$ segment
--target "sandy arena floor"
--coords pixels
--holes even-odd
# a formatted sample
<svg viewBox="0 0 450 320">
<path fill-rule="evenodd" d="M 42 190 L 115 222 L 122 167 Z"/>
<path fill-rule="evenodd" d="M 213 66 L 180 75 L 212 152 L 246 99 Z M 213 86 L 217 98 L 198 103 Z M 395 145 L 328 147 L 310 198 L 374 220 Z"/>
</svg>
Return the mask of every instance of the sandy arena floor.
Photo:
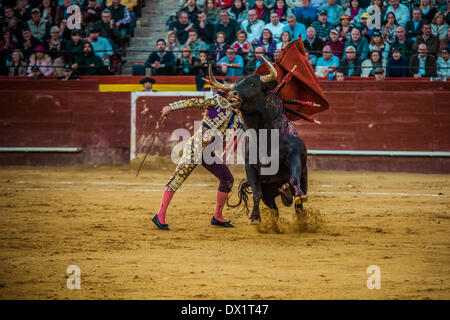
<svg viewBox="0 0 450 320">
<path fill-rule="evenodd" d="M 217 181 L 200 166 L 175 196 L 166 218 L 172 230 L 168 232 L 158 231 L 150 220 L 159 207 L 162 187 L 171 173 L 173 166 L 168 160 L 152 158 L 138 178 L 134 178 L 139 161 L 125 166 L 76 167 L 65 168 L 45 167 L 0 167 L 0 299 L 450 299 L 450 181 L 447 175 L 389 174 L 382 173 L 310 171 L 310 195 L 306 207 L 309 214 L 308 231 L 301 229 L 295 219 L 293 207 L 280 206 L 279 234 L 275 232 L 267 210 L 264 206 L 262 227 L 247 226 L 247 215 L 238 209 L 225 208 L 225 217 L 231 219 L 237 228 L 223 229 L 209 225 L 214 208 Z M 78 265 L 81 270 L 81 290 L 69 290 L 66 285 L 68 265 Z M 369 276 L 366 268 L 375 264 L 381 269 L 381 289 L 368 290 L 366 283 Z M 237 185 L 244 175 L 242 166 L 233 169 Z"/>
</svg>

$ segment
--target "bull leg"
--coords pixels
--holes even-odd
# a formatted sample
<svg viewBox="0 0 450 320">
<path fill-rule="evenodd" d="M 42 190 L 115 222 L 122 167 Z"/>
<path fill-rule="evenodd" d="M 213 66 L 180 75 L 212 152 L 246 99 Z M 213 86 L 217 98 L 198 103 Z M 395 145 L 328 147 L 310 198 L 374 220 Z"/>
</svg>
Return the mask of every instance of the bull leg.
<svg viewBox="0 0 450 320">
<path fill-rule="evenodd" d="M 253 194 L 253 207 L 251 215 L 249 219 L 249 224 L 259 224 L 261 221 L 259 205 L 262 197 L 262 193 L 260 181 L 259 176 L 257 169 L 252 166 L 253 165 L 246 164 L 246 171 L 247 179 L 251 185 Z"/>
<path fill-rule="evenodd" d="M 276 195 L 278 194 L 277 189 L 275 185 L 267 185 L 267 184 L 262 186 L 262 200 L 265 205 L 269 208 L 272 215 L 278 217 L 279 213 L 278 208 L 275 201 Z"/>
<path fill-rule="evenodd" d="M 294 201 L 295 207 L 295 211 L 297 214 L 301 214 L 303 210 L 303 204 L 307 199 L 305 191 L 302 187 L 308 187 L 304 182 L 302 186 L 302 180 L 307 179 L 307 177 L 303 177 L 302 173 L 304 172 L 303 167 L 306 167 L 306 162 L 302 167 L 302 162 L 300 157 L 300 153 L 298 148 L 294 148 L 289 155 L 289 162 L 291 171 L 290 180 L 289 182 L 295 191 L 295 197 Z"/>
</svg>

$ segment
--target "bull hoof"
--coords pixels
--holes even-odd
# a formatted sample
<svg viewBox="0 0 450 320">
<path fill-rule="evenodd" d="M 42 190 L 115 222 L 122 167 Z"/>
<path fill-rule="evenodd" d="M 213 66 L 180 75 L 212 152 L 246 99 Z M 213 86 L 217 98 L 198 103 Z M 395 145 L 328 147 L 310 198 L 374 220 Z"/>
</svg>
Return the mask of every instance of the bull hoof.
<svg viewBox="0 0 450 320">
<path fill-rule="evenodd" d="M 295 205 L 295 211 L 297 215 L 299 215 L 304 216 L 305 214 L 303 206 L 303 203 L 307 201 L 307 199 L 306 194 L 305 196 L 295 197 L 295 201 L 294 199 Z"/>
</svg>

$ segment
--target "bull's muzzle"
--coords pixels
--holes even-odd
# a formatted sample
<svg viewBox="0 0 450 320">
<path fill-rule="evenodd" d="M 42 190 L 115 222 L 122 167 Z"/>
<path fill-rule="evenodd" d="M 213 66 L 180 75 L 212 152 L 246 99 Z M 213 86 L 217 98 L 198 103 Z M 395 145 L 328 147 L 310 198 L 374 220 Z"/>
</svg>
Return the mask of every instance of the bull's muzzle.
<svg viewBox="0 0 450 320">
<path fill-rule="evenodd" d="M 235 90 L 233 90 L 229 92 L 227 98 L 230 103 L 231 107 L 239 109 L 240 104 L 241 106 L 242 100 L 237 91 Z"/>
</svg>

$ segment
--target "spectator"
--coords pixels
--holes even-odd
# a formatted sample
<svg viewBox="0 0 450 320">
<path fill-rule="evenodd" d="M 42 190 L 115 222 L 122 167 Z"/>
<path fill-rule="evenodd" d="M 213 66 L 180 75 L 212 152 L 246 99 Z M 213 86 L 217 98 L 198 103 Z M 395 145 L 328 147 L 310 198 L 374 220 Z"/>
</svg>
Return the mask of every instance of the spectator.
<svg viewBox="0 0 450 320">
<path fill-rule="evenodd" d="M 409 61 L 409 59 L 413 53 L 413 49 L 412 48 L 413 44 L 412 40 L 406 37 L 406 32 L 404 27 L 400 26 L 399 26 L 396 31 L 396 37 L 395 41 L 391 44 L 391 46 L 399 49 L 401 53 L 401 55 Z"/>
<path fill-rule="evenodd" d="M 63 0 L 63 4 L 57 7 L 56 11 L 55 20 L 55 24 L 59 26 L 62 30 L 63 29 L 61 24 L 63 23 L 66 24 L 68 15 L 69 15 L 67 11 L 69 6 L 73 5 L 71 0 Z"/>
<path fill-rule="evenodd" d="M 243 21 L 248 19 L 248 11 L 246 5 L 246 3 L 242 0 L 233 0 L 233 4 L 232 5 L 228 10 L 228 11 L 230 15 L 230 19 L 234 20 L 240 25 Z"/>
<path fill-rule="evenodd" d="M 178 41 L 176 32 L 174 31 L 168 31 L 166 35 L 166 37 L 165 41 L 167 45 L 167 51 L 178 53 L 180 50 L 180 45 Z"/>
<path fill-rule="evenodd" d="M 423 19 L 429 23 L 431 23 L 437 11 L 432 2 L 430 1 L 432 0 L 421 0 L 420 8 L 422 12 L 422 15 Z"/>
<path fill-rule="evenodd" d="M 281 40 L 277 45 L 277 50 L 280 49 L 280 50 L 285 48 L 291 41 L 290 33 L 287 31 L 283 31 L 281 35 Z"/>
<path fill-rule="evenodd" d="M 380 12 L 380 23 L 384 23 L 383 20 L 386 15 L 386 10 L 383 3 L 385 2 L 382 0 L 371 0 L 371 5 L 366 8 L 364 8 L 361 4 L 365 1 L 360 1 L 360 7 L 366 10 L 364 11 L 368 13 L 374 16 L 377 12 Z M 376 19 L 375 21 L 372 22 L 376 22 Z M 406 0 L 408 1 L 410 0 Z"/>
<path fill-rule="evenodd" d="M 246 75 L 253 74 L 260 65 L 264 62 L 262 58 L 265 54 L 265 48 L 263 47 L 257 47 L 256 49 L 255 47 L 255 52 L 254 57 L 251 58 L 246 65 L 244 69 L 245 76 Z"/>
<path fill-rule="evenodd" d="M 255 9 L 250 9 L 248 12 L 248 20 L 244 20 L 241 24 L 241 29 L 245 30 L 247 33 L 247 38 L 250 43 L 255 44 L 261 36 L 262 32 L 265 26 L 265 23 L 257 18 L 257 14 Z"/>
<path fill-rule="evenodd" d="M 262 20 L 265 24 L 269 23 L 270 19 L 270 12 L 269 8 L 266 7 L 264 3 L 264 0 L 255 0 L 255 4 L 254 8 L 257 14 L 257 19 Z"/>
<path fill-rule="evenodd" d="M 200 39 L 206 43 L 206 44 L 210 44 L 213 43 L 214 39 L 214 33 L 213 35 L 215 25 L 208 21 L 206 13 L 203 11 L 199 11 L 197 15 L 197 22 L 194 27 L 194 28 L 198 30 L 199 35 Z"/>
<path fill-rule="evenodd" d="M 112 19 L 111 13 L 108 9 L 104 9 L 101 14 L 101 20 L 96 22 L 93 27 L 99 30 L 99 36 L 108 39 L 115 52 L 117 52 L 120 47 L 122 51 L 122 55 L 126 55 L 126 44 L 129 40 L 129 36 L 123 36 Z"/>
<path fill-rule="evenodd" d="M 352 46 L 356 48 L 357 56 L 364 60 L 367 58 L 369 51 L 367 38 L 361 37 L 360 32 L 358 29 L 354 28 L 351 32 L 351 38 L 346 42 L 345 47 L 350 46 Z M 346 57 L 344 52 L 344 58 Z"/>
<path fill-rule="evenodd" d="M 360 77 L 361 75 L 361 67 L 362 63 L 361 59 L 357 56 L 356 52 L 356 48 L 352 46 L 349 46 L 345 48 L 346 57 L 341 60 L 340 62 L 340 66 L 345 75 L 345 76 L 349 76 Z"/>
<path fill-rule="evenodd" d="M 124 36 L 127 34 L 131 34 L 129 28 L 130 30 L 130 24 L 132 24 L 132 21 L 130 13 L 126 6 L 125 6 L 121 4 L 121 0 L 112 0 L 112 5 L 107 7 L 111 14 L 112 19 L 122 35 Z"/>
<path fill-rule="evenodd" d="M 396 19 L 395 15 L 393 12 L 389 12 L 388 14 L 387 12 L 386 18 L 385 25 L 382 26 L 382 34 L 384 38 L 388 43 L 392 44 L 392 43 L 395 39 L 396 34 L 396 30 L 399 26 Z"/>
<path fill-rule="evenodd" d="M 336 56 L 332 54 L 332 50 L 330 46 L 325 45 L 323 48 L 322 55 L 317 61 L 316 68 L 316 73 L 319 77 L 321 76 L 325 76 L 330 77 L 334 73 L 336 69 L 339 65 L 339 58 Z M 326 71 L 323 73 L 321 72 L 322 69 Z"/>
<path fill-rule="evenodd" d="M 446 22 L 449 26 L 450 24 L 450 0 L 446 0 L 446 3 L 441 5 L 439 11 L 443 13 L 446 19 Z M 5 10 L 5 16 L 6 14 L 6 8 Z"/>
<path fill-rule="evenodd" d="M 418 54 L 412 55 L 409 65 L 409 75 L 414 78 L 429 77 L 437 77 L 436 68 L 436 58 L 432 55 L 428 54 L 428 49 L 426 43 L 422 43 L 418 45 Z"/>
<path fill-rule="evenodd" d="M 86 24 L 88 28 L 92 25 L 101 20 L 102 14 L 101 8 L 97 0 L 88 0 L 88 2 L 87 7 L 84 8 L 82 12 L 83 20 Z M 110 10 L 106 9 L 109 13 L 110 19 L 111 21 L 112 20 Z M 114 24 L 112 21 L 112 24 Z"/>
<path fill-rule="evenodd" d="M 390 47 L 389 43 L 385 42 L 384 38 L 382 37 L 380 32 L 376 31 L 375 31 L 370 41 L 369 47 L 369 51 L 380 51 L 382 54 L 382 58 L 387 61 L 390 51 Z"/>
<path fill-rule="evenodd" d="M 147 77 L 140 80 L 140 84 L 142 84 L 144 88 L 144 90 L 142 91 L 149 92 L 154 92 L 156 91 L 152 89 L 153 85 L 156 81 L 153 78 Z"/>
<path fill-rule="evenodd" d="M 26 76 L 27 74 L 27 64 L 24 60 L 24 57 L 22 51 L 18 49 L 15 49 L 12 53 L 11 55 L 12 59 L 8 64 L 9 72 L 9 76 Z"/>
<path fill-rule="evenodd" d="M 52 59 L 49 55 L 45 53 L 45 49 L 42 45 L 38 45 L 35 49 L 35 53 L 33 53 L 30 57 L 28 71 L 29 75 L 33 74 L 32 73 L 31 69 L 34 65 L 35 66 L 39 67 L 40 73 L 44 76 L 49 76 L 53 75 Z"/>
<path fill-rule="evenodd" d="M 287 24 L 288 25 L 284 26 L 283 31 L 288 31 L 290 34 L 292 40 L 297 40 L 301 35 L 302 39 L 300 40 L 305 41 L 303 40 L 307 38 L 306 26 L 301 23 L 298 22 L 293 14 L 289 14 L 287 17 Z"/>
<path fill-rule="evenodd" d="M 273 38 L 271 31 L 268 29 L 264 29 L 261 36 L 260 40 L 256 43 L 255 47 L 264 46 L 265 48 L 266 55 L 271 59 L 269 60 L 273 60 L 273 56 L 276 49 L 277 42 L 276 44 L 276 42 Z"/>
<path fill-rule="evenodd" d="M 216 40 L 215 42 L 210 49 L 211 55 L 210 59 L 214 61 L 215 62 L 217 62 L 224 57 L 225 57 L 227 49 L 229 48 L 229 46 L 226 42 L 226 37 L 225 32 L 221 31 L 216 34 Z"/>
<path fill-rule="evenodd" d="M 65 49 L 65 46 L 66 42 L 64 42 L 60 36 L 60 31 L 58 26 L 53 26 L 51 29 L 50 34 L 50 38 L 46 44 L 46 47 L 49 54 L 53 61 L 53 62 L 55 69 L 55 75 L 60 76 L 62 73 L 62 68 L 58 68 L 60 67 L 64 66 L 62 59 L 58 59 L 58 64 L 56 60 L 60 57 L 61 53 L 61 51 Z M 56 69 L 56 64 L 58 67 Z"/>
<path fill-rule="evenodd" d="M 100 36 L 100 29 L 96 26 L 92 26 L 89 31 L 89 35 L 88 40 L 90 44 L 93 48 L 94 53 L 100 58 L 102 59 L 104 65 L 110 65 L 111 62 L 110 59 L 113 54 L 113 49 L 108 39 Z"/>
<path fill-rule="evenodd" d="M 437 12 L 433 20 L 431 25 L 432 33 L 434 36 L 438 37 L 439 41 L 439 48 L 441 49 L 446 47 L 447 45 L 447 32 L 449 27 L 445 22 L 445 18 L 443 13 L 439 12 Z"/>
<path fill-rule="evenodd" d="M 12 39 L 12 35 L 11 31 L 8 28 L 4 28 L 2 32 L 3 39 L 0 42 L 0 54 L 4 54 L 9 55 L 10 53 L 11 52 L 17 48 L 18 48 L 18 43 L 14 40 Z"/>
<path fill-rule="evenodd" d="M 344 42 L 348 41 L 351 37 L 351 31 L 353 27 L 350 24 L 350 16 L 349 16 L 345 14 L 343 16 L 342 14 L 340 21 L 340 25 L 336 28 L 339 32 L 339 36 L 340 40 Z"/>
<path fill-rule="evenodd" d="M 27 22 L 28 27 L 32 33 L 33 37 L 39 40 L 40 41 L 46 41 L 50 36 L 50 30 L 51 26 L 49 22 L 46 20 L 41 19 L 41 12 L 39 8 L 35 8 L 31 10 L 32 14 L 32 18 L 29 20 Z"/>
<path fill-rule="evenodd" d="M 339 68 L 338 67 L 335 73 L 335 80 L 339 82 L 345 81 L 344 80 L 345 78 L 343 69 Z"/>
<path fill-rule="evenodd" d="M 390 78 L 393 77 L 408 77 L 408 60 L 404 57 L 402 56 L 401 49 L 396 47 L 394 47 L 392 51 L 392 57 L 388 60 L 387 64 L 386 73 L 386 77 Z"/>
<path fill-rule="evenodd" d="M 10 7 L 5 7 L 4 12 L 4 19 L 0 19 L 0 29 L 3 28 L 8 28 L 12 34 L 16 39 L 16 41 L 18 41 L 22 38 L 22 34 L 23 24 L 15 15 L 14 10 Z"/>
<path fill-rule="evenodd" d="M 158 39 L 156 43 L 157 51 L 150 54 L 145 64 L 145 68 L 151 68 L 151 75 L 170 75 L 174 74 L 174 69 L 176 61 L 174 54 L 170 51 L 166 51 L 166 44 L 164 39 Z"/>
<path fill-rule="evenodd" d="M 375 80 L 378 81 L 384 81 L 385 79 L 385 70 L 382 68 L 377 68 L 377 70 L 376 68 L 374 72 Z"/>
<path fill-rule="evenodd" d="M 309 27 L 307 30 L 307 36 L 303 43 L 306 50 L 307 51 L 311 54 L 316 56 L 317 58 L 321 56 L 322 49 L 324 45 L 321 39 L 316 36 L 316 33 L 314 27 Z"/>
<path fill-rule="evenodd" d="M 177 14 L 177 20 L 170 24 L 169 29 L 175 31 L 177 35 L 177 37 L 181 45 L 183 45 L 186 41 L 188 37 L 188 34 L 189 30 L 193 28 L 193 23 L 189 22 L 188 14 L 187 13 L 183 11 L 179 11 Z"/>
<path fill-rule="evenodd" d="M 327 10 L 323 9 L 322 8 L 319 12 L 319 17 L 318 21 L 314 21 L 311 25 L 315 29 L 317 37 L 319 37 L 323 42 L 327 42 L 329 34 L 330 30 L 334 27 L 328 20 L 328 15 Z M 336 1 L 334 0 L 328 0 L 331 1 Z"/>
<path fill-rule="evenodd" d="M 386 61 L 382 59 L 380 51 L 373 51 L 369 53 L 369 58 L 363 61 L 361 67 L 362 71 L 361 72 L 361 77 L 371 77 L 375 75 L 375 71 L 377 68 L 381 68 L 386 69 Z"/>
<path fill-rule="evenodd" d="M 307 51 L 306 50 L 306 55 L 308 59 L 309 63 L 310 63 L 314 71 L 317 61 L 317 56 L 313 54 L 311 54 Z"/>
<path fill-rule="evenodd" d="M 25 22 L 31 19 L 31 7 L 28 2 L 27 0 L 19 0 L 17 1 L 17 5 L 15 8 L 15 13 L 18 19 Z"/>
<path fill-rule="evenodd" d="M 407 22 L 405 26 L 406 32 L 407 37 L 408 37 L 413 41 L 415 41 L 416 37 L 422 35 L 422 28 L 425 21 L 425 20 L 422 19 L 422 12 L 419 8 L 415 7 L 412 11 L 412 19 Z"/>
<path fill-rule="evenodd" d="M 198 74 L 200 77 L 208 75 L 208 69 L 211 62 L 208 58 L 208 52 L 206 51 L 201 51 L 199 55 L 199 59 Z M 202 82 L 202 88 L 203 86 L 204 82 L 203 84 Z"/>
<path fill-rule="evenodd" d="M 63 56 L 64 62 L 64 64 L 74 64 L 76 59 L 83 53 L 83 42 L 81 38 L 81 31 L 76 29 L 72 31 L 70 40 L 66 42 L 65 48 Z"/>
<path fill-rule="evenodd" d="M 283 22 L 287 21 L 287 17 L 288 15 L 293 13 L 293 11 L 287 5 L 284 0 L 277 0 L 275 1 L 275 5 L 273 8 L 273 12 L 275 12 L 277 13 L 279 17 L 279 21 L 283 23 Z"/>
<path fill-rule="evenodd" d="M 81 75 L 100 75 L 104 74 L 104 65 L 102 59 L 94 53 L 94 49 L 91 43 L 88 41 L 83 43 L 83 53 L 77 57 L 76 62 L 71 67 L 76 70 Z"/>
<path fill-rule="evenodd" d="M 188 45 L 186 45 L 181 48 L 181 54 L 179 59 L 177 59 L 176 66 L 176 73 L 179 75 L 196 75 L 197 73 L 197 69 L 200 64 L 198 59 L 194 57 L 193 57 L 191 49 Z"/>
<path fill-rule="evenodd" d="M 342 59 L 345 44 L 343 41 L 339 40 L 339 31 L 333 28 L 330 32 L 330 40 L 325 43 L 325 46 L 329 46 L 332 50 L 332 54 L 340 59 Z"/>
<path fill-rule="evenodd" d="M 206 13 L 208 22 L 214 25 L 218 23 L 218 17 L 219 19 L 218 12 L 215 0 L 206 0 L 205 4 L 204 9 L 203 11 Z"/>
<path fill-rule="evenodd" d="M 371 17 L 369 13 L 365 12 L 361 15 L 361 23 L 358 23 L 357 26 L 361 33 L 361 36 L 365 37 L 367 40 L 371 40 L 370 39 L 375 31 L 376 30 L 369 25 L 369 20 Z"/>
<path fill-rule="evenodd" d="M 202 51 L 207 50 L 207 46 L 202 40 L 198 38 L 198 31 L 195 29 L 191 29 L 188 34 L 188 39 L 185 44 L 185 46 L 189 46 L 190 50 L 190 52 L 193 58 L 198 59 L 199 55 L 199 51 Z"/>
<path fill-rule="evenodd" d="M 235 50 L 231 48 L 229 48 L 226 52 L 226 56 L 221 59 L 217 64 L 217 67 L 218 65 L 220 71 L 226 76 L 243 76 L 243 74 L 244 62 L 242 57 L 236 54 Z"/>
<path fill-rule="evenodd" d="M 247 35 L 245 31 L 243 30 L 238 30 L 236 38 L 238 39 L 232 44 L 231 48 L 235 50 L 237 54 L 243 57 L 245 63 L 246 60 L 247 62 L 249 52 L 252 52 L 253 50 L 252 44 L 247 40 Z"/>
<path fill-rule="evenodd" d="M 280 19 L 278 14 L 276 11 L 272 11 L 270 15 L 270 23 L 266 24 L 264 28 L 270 30 L 272 34 L 274 39 L 278 42 L 282 40 L 280 38 L 285 26 L 284 24 L 280 23 Z"/>
<path fill-rule="evenodd" d="M 333 27 L 339 24 L 340 17 L 344 14 L 344 10 L 343 9 L 340 5 L 336 4 L 336 0 L 327 0 L 327 4 L 325 4 L 320 8 L 319 15 L 319 21 L 320 19 L 320 15 L 323 11 L 324 9 L 327 13 L 327 19 L 328 23 L 332 25 L 332 27 Z M 329 30 L 325 33 L 328 34 Z M 317 29 L 316 27 L 316 31 L 318 32 Z M 322 20 L 321 23 L 323 24 Z"/>
<path fill-rule="evenodd" d="M 181 10 L 187 13 L 188 15 L 189 21 L 195 24 L 196 22 L 197 24 L 197 17 L 199 10 L 197 7 L 196 0 L 186 0 L 186 1 Z"/>
<path fill-rule="evenodd" d="M 359 0 L 351 0 L 350 3 L 350 7 L 345 10 L 344 13 L 345 14 L 349 16 L 350 16 L 350 20 L 355 21 L 353 22 L 359 23 L 361 20 L 361 16 L 365 11 L 364 9 L 360 8 L 360 4 Z M 341 17 L 340 15 L 339 19 Z"/>
<path fill-rule="evenodd" d="M 78 75 L 74 72 L 74 70 L 70 64 L 68 64 L 64 66 L 63 71 L 61 76 L 58 76 L 58 79 L 61 80 L 79 80 L 79 79 Z"/>
<path fill-rule="evenodd" d="M 438 76 L 445 78 L 450 78 L 450 68 L 449 49 L 445 48 L 441 50 L 441 55 L 438 59 L 437 62 L 437 72 Z"/>
<path fill-rule="evenodd" d="M 38 80 L 42 78 L 43 76 L 43 74 L 41 72 L 39 67 L 35 66 L 31 67 L 31 73 L 30 73 L 27 75 L 33 79 L 31 80 Z"/>
<path fill-rule="evenodd" d="M 297 21 L 301 23 L 307 27 L 309 27 L 313 21 L 315 21 L 317 17 L 317 10 L 311 4 L 311 0 L 301 0 L 301 6 L 294 9 L 293 13 L 296 18 Z"/>
<path fill-rule="evenodd" d="M 439 41 L 438 37 L 433 35 L 432 32 L 431 28 L 431 24 L 427 22 L 426 21 L 423 25 L 422 30 L 422 35 L 416 37 L 416 40 L 412 46 L 413 50 L 417 51 L 420 44 L 425 43 L 427 47 L 427 53 L 434 55 L 432 56 L 436 56 L 439 49 Z"/>
<path fill-rule="evenodd" d="M 215 26 L 214 30 L 214 34 L 217 34 L 217 32 L 222 31 L 225 33 L 226 37 L 227 44 L 231 45 L 235 40 L 236 42 L 236 34 L 239 29 L 240 29 L 238 24 L 235 20 L 231 20 L 228 11 L 225 9 L 221 9 L 219 12 L 219 21 Z"/>
<path fill-rule="evenodd" d="M 232 3 L 232 0 L 216 0 L 216 6 L 222 8 L 226 8 L 226 9 L 231 7 Z"/>
<path fill-rule="evenodd" d="M 391 13 L 391 11 L 394 15 L 397 23 L 402 26 L 405 27 L 406 23 L 410 20 L 410 13 L 408 9 L 405 5 L 401 4 L 400 5 L 400 0 L 391 0 L 391 6 L 388 7 L 386 11 L 386 15 L 385 19 L 387 20 L 387 14 Z"/>
<path fill-rule="evenodd" d="M 42 0 L 42 4 L 40 8 L 42 13 L 42 17 L 40 17 L 44 20 L 47 20 L 51 25 L 55 24 L 55 17 L 56 11 L 55 4 L 50 0 Z"/>
<path fill-rule="evenodd" d="M 19 43 L 19 44 L 18 48 L 22 50 L 23 53 L 26 61 L 29 57 L 34 51 L 34 47 L 35 48 L 42 43 L 41 42 L 32 36 L 32 33 L 26 26 L 22 32 L 22 39 Z"/>
</svg>

